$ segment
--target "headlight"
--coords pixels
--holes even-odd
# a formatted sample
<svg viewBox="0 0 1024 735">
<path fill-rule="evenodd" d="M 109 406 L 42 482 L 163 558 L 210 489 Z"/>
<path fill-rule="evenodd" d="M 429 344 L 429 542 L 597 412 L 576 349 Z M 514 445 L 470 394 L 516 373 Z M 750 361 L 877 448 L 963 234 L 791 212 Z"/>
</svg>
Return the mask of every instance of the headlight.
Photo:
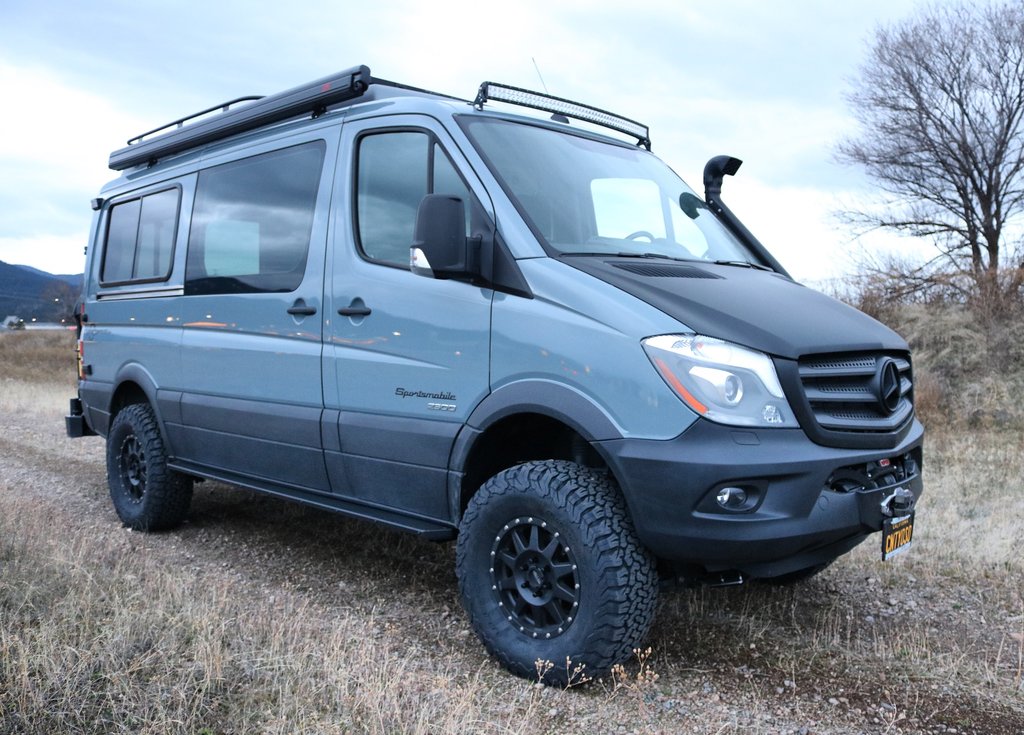
<svg viewBox="0 0 1024 735">
<path fill-rule="evenodd" d="M 786 400 L 772 362 L 767 355 L 719 339 L 697 335 L 663 335 L 644 339 L 642 344 L 648 356 L 667 383 L 685 403 L 697 413 L 713 421 L 730 425 L 772 428 L 799 426 Z"/>
</svg>

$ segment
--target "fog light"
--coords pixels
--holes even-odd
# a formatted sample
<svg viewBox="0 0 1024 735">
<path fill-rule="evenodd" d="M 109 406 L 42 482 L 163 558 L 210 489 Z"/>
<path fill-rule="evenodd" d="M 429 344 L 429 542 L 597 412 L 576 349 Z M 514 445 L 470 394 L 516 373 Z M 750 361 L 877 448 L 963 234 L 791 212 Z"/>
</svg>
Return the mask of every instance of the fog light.
<svg viewBox="0 0 1024 735">
<path fill-rule="evenodd" d="M 747 493 L 744 489 L 737 487 L 724 487 L 718 491 L 716 498 L 719 505 L 724 508 L 731 509 L 741 508 L 747 502 Z"/>
</svg>

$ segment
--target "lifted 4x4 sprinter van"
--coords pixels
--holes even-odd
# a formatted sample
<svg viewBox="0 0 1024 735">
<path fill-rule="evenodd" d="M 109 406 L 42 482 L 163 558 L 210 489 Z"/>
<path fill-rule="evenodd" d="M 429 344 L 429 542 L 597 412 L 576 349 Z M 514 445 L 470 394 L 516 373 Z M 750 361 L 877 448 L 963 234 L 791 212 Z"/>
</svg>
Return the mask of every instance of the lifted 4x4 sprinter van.
<svg viewBox="0 0 1024 735">
<path fill-rule="evenodd" d="M 472 102 L 376 79 L 364 65 L 276 95 L 232 101 L 139 136 L 111 154 L 109 166 L 122 174 L 97 197 L 80 314 L 79 389 L 66 422 L 69 435 L 105 435 L 110 493 L 123 523 L 142 531 L 171 528 L 186 518 L 195 478 L 214 478 L 442 540 L 457 539 L 457 576 L 469 619 L 488 650 L 516 675 L 537 676 L 536 660 L 553 662 L 546 681 L 565 681 L 567 660 L 598 676 L 639 646 L 651 623 L 660 578 L 675 576 L 721 583 L 806 577 L 880 530 L 884 558 L 909 548 L 921 478 L 922 426 L 914 419 L 911 357 L 902 338 L 861 313 L 794 282 L 720 199 L 722 178 L 735 173 L 740 161 L 720 155 L 705 167 L 702 199 L 651 153 L 648 129 L 632 120 L 551 96 L 485 82 Z M 512 112 L 495 101 L 551 113 Z"/>
</svg>

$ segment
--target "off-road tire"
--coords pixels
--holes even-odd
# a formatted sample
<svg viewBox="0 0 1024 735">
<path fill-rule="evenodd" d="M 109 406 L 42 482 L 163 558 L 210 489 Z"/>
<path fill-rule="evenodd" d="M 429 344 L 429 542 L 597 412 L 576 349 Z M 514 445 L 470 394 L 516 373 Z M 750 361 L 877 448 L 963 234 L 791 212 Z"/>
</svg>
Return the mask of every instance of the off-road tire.
<svg viewBox="0 0 1024 735">
<path fill-rule="evenodd" d="M 111 497 L 115 510 L 125 526 L 142 531 L 165 530 L 179 525 L 187 515 L 192 495 L 192 478 L 168 469 L 166 452 L 153 410 L 148 404 L 131 404 L 119 411 L 113 421 L 107 440 L 107 478 Z"/>
<path fill-rule="evenodd" d="M 587 469 L 567 461 L 530 462 L 502 471 L 486 482 L 472 498 L 461 521 L 456 553 L 456 566 L 461 597 L 475 631 L 489 652 L 514 674 L 560 686 L 603 675 L 638 649 L 648 633 L 656 609 L 658 582 L 655 558 L 640 542 L 619 489 L 607 473 Z"/>
</svg>

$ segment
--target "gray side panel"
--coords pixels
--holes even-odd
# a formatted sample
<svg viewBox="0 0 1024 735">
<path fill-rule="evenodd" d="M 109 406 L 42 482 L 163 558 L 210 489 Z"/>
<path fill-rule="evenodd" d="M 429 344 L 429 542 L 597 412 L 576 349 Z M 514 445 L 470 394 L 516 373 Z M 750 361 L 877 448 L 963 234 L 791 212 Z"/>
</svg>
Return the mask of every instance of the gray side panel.
<svg viewBox="0 0 1024 735">
<path fill-rule="evenodd" d="M 181 416 L 181 403 L 182 393 L 179 391 L 170 391 L 157 389 L 157 411 L 159 415 L 165 423 L 179 423 L 182 421 Z"/>
<path fill-rule="evenodd" d="M 181 400 L 181 422 L 189 426 L 200 426 L 215 431 L 229 433 L 243 433 L 253 438 L 308 447 L 321 447 L 320 426 L 322 408 L 192 394 L 184 394 Z"/>
<path fill-rule="evenodd" d="M 176 449 L 179 458 L 222 476 L 229 473 L 260 482 L 273 482 L 282 475 L 281 467 L 288 467 L 287 484 L 297 488 L 327 490 L 329 486 L 321 450 L 207 430 L 176 424 L 168 424 L 166 428 Z M 245 467 L 245 473 L 231 472 L 234 467 Z"/>
<path fill-rule="evenodd" d="M 167 423 L 167 429 L 171 442 L 180 458 L 219 471 L 231 471 L 260 480 L 275 480 L 299 487 L 328 491 L 329 485 L 322 455 L 320 426 L 322 409 L 318 408 L 191 394 L 184 394 L 180 403 L 181 423 Z"/>
<path fill-rule="evenodd" d="M 397 513 L 429 518 L 444 523 L 450 523 L 447 490 L 447 472 L 443 469 L 396 462 L 379 459 L 327 452 L 325 458 L 334 491 L 349 501 L 376 507 L 386 508 Z"/>
<path fill-rule="evenodd" d="M 341 411 L 339 422 L 341 449 L 345 454 L 388 459 L 393 461 L 443 469 L 447 467 L 454 438 L 461 428 L 461 423 L 379 415 L 357 412 Z"/>
</svg>

